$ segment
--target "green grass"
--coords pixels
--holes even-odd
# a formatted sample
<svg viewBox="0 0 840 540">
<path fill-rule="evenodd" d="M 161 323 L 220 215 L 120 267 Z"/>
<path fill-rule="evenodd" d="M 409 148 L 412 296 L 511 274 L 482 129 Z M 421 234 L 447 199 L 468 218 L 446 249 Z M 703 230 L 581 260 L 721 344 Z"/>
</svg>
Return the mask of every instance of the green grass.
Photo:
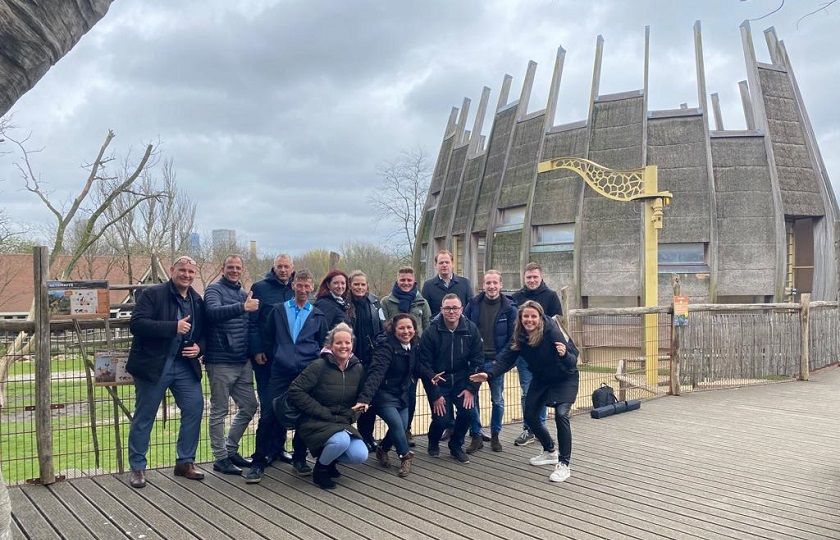
<svg viewBox="0 0 840 540">
<path fill-rule="evenodd" d="M 586 373 L 615 373 L 616 368 L 607 366 L 591 365 L 583 364 L 578 366 L 578 371 Z"/>
</svg>

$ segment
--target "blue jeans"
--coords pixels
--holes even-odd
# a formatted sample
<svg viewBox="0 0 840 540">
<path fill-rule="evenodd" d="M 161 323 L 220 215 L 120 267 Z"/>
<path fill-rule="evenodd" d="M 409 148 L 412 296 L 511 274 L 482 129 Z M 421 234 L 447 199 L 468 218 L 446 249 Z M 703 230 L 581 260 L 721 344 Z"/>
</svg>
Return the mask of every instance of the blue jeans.
<svg viewBox="0 0 840 540">
<path fill-rule="evenodd" d="M 521 393 L 521 408 L 524 420 L 523 427 L 529 429 L 533 432 L 533 430 L 525 417 L 526 405 L 526 399 L 533 375 L 528 368 L 527 363 L 521 356 L 516 361 L 516 366 L 519 374 Z M 547 417 L 546 407 L 543 407 L 539 416 L 539 421 L 543 424 L 545 424 Z"/>
<path fill-rule="evenodd" d="M 504 415 L 504 376 L 500 376 L 489 380 L 488 382 L 490 389 L 492 409 L 491 410 L 491 433 L 500 433 L 502 426 L 502 422 Z M 478 436 L 482 431 L 482 426 L 480 418 L 478 395 L 476 395 L 473 417 L 470 432 L 472 436 Z"/>
<path fill-rule="evenodd" d="M 204 403 L 200 382 L 197 378 L 189 362 L 170 357 L 166 361 L 160 379 L 155 383 L 135 378 L 135 408 L 128 439 L 129 463 L 132 470 L 145 470 L 147 465 L 146 455 L 149 446 L 151 433 L 157 413 L 167 388 L 171 390 L 181 414 L 179 431 L 176 448 L 177 454 L 177 463 L 194 462 L 198 443 Z"/>
<path fill-rule="evenodd" d="M 345 429 L 336 433 L 329 438 L 325 444 L 317 461 L 323 465 L 329 465 L 336 461 L 348 464 L 357 464 L 364 463 L 368 458 L 368 452 L 367 447 L 361 439 L 353 438 Z"/>
<path fill-rule="evenodd" d="M 408 408 L 397 409 L 393 406 L 377 407 L 377 413 L 388 426 L 388 430 L 380 445 L 384 451 L 388 451 L 393 445 L 400 457 L 407 455 L 410 449 L 405 433 L 407 429 L 408 419 Z"/>
</svg>

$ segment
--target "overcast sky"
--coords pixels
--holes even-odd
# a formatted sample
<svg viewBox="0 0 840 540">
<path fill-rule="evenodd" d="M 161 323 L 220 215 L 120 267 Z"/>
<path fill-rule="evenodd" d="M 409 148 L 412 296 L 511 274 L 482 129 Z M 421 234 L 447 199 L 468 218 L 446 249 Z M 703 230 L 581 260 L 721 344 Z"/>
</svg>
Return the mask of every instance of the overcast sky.
<svg viewBox="0 0 840 540">
<path fill-rule="evenodd" d="M 643 88 L 644 25 L 651 26 L 650 109 L 677 108 L 682 101 L 697 107 L 692 27 L 695 20 L 702 20 L 708 91 L 720 93 L 726 129 L 745 128 L 737 85 L 746 76 L 738 24 L 773 11 L 782 0 L 629 1 L 451 0 L 424 1 L 116 0 L 103 20 L 12 108 L 13 123 L 32 133 L 31 146 L 45 149 L 35 157 L 36 168 L 59 199 L 79 188 L 86 173 L 79 166 L 94 157 L 108 129 L 117 132 L 113 147 L 119 154 L 159 139 L 163 155 L 174 159 L 179 183 L 198 204 L 197 229 L 236 228 L 239 240 L 256 240 L 261 251 L 298 253 L 316 247 L 334 249 L 349 240 L 380 240 L 384 227 L 375 223 L 365 197 L 378 184 L 377 166 L 409 148 L 423 147 L 434 161 L 451 107 L 468 97 L 474 101 L 467 126 L 471 125 L 483 85 L 491 87 L 491 110 L 506 72 L 514 77 L 510 100 L 518 98 L 528 59 L 539 63 L 529 111 L 544 108 L 557 46 L 567 49 L 555 124 L 585 119 L 597 34 L 605 38 L 601 94 Z M 840 111 L 836 76 L 840 69 L 836 33 L 840 17 L 840 5 L 796 23 L 801 16 L 823 4 L 824 0 L 790 0 L 779 12 L 751 24 L 759 60 L 769 62 L 762 30 L 773 24 L 786 45 L 831 179 L 840 186 Z M 22 186 L 9 155 L 0 156 L 0 203 L 15 220 L 36 225 L 49 219 L 47 212 Z"/>
</svg>

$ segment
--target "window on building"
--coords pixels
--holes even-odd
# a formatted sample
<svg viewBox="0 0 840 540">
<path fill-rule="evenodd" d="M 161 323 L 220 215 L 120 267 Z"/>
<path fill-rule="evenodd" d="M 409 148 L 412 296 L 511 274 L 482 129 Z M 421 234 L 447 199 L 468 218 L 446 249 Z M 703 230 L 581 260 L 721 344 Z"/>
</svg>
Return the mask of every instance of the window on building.
<svg viewBox="0 0 840 540">
<path fill-rule="evenodd" d="M 659 244 L 658 249 L 658 261 L 660 273 L 687 273 L 708 272 L 709 270 L 706 260 L 706 243 L 671 243 L 669 244 Z"/>
<path fill-rule="evenodd" d="M 575 224 L 569 224 L 543 225 L 533 227 L 533 252 L 541 252 L 574 251 Z"/>
<path fill-rule="evenodd" d="M 496 232 L 503 232 L 521 229 L 524 223 L 526 208 L 525 204 L 521 206 L 507 208 L 499 210 L 499 216 L 496 228 Z"/>
</svg>

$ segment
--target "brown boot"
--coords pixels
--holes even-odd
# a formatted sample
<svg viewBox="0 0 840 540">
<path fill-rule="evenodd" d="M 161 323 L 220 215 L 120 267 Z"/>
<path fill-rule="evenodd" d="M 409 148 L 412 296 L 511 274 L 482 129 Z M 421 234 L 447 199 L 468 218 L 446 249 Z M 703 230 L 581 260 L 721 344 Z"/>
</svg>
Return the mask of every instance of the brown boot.
<svg viewBox="0 0 840 540">
<path fill-rule="evenodd" d="M 502 446 L 499 440 L 499 433 L 492 433 L 491 438 L 491 447 L 492 451 L 497 452 L 501 452 L 502 450 Z"/>
<path fill-rule="evenodd" d="M 410 473 L 412 460 L 413 460 L 414 454 L 413 452 L 409 451 L 406 455 L 401 457 L 401 462 L 398 474 L 399 477 L 406 477 Z"/>
<path fill-rule="evenodd" d="M 471 443 L 466 450 L 466 454 L 472 454 L 483 448 L 483 442 L 482 437 L 479 433 L 479 435 L 475 435 L 471 436 Z"/>
<path fill-rule="evenodd" d="M 376 449 L 376 457 L 379 463 L 383 467 L 390 467 L 390 461 L 388 451 L 384 450 L 380 445 Z"/>
<path fill-rule="evenodd" d="M 130 474 L 129 481 L 131 487 L 136 488 L 141 488 L 145 487 L 146 483 L 144 472 L 143 470 L 132 470 Z"/>
<path fill-rule="evenodd" d="M 194 463 L 189 462 L 187 463 L 176 463 L 174 470 L 174 476 L 181 476 L 193 480 L 204 480 L 204 473 L 201 472 L 196 468 Z"/>
</svg>

